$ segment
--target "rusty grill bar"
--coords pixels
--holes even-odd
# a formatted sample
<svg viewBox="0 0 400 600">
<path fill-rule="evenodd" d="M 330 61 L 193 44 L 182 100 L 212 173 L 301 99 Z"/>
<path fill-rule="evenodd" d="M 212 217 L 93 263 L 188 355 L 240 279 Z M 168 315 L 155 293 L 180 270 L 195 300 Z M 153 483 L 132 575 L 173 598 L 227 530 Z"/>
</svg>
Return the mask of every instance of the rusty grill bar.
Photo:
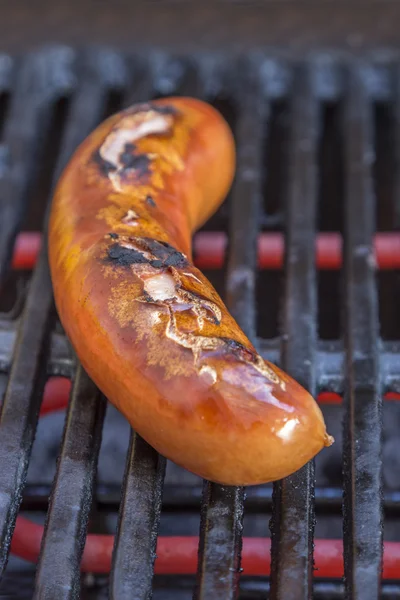
<svg viewBox="0 0 400 600">
<path fill-rule="evenodd" d="M 162 95 L 189 93 L 206 99 L 227 98 L 235 106 L 235 131 L 238 153 L 238 171 L 231 196 L 226 289 L 226 303 L 247 334 L 254 340 L 264 357 L 281 365 L 313 393 L 330 390 L 344 395 L 345 416 L 344 473 L 344 532 L 345 582 L 313 582 L 314 468 L 312 462 L 290 478 L 274 485 L 271 528 L 272 546 L 271 584 L 242 578 L 241 597 L 283 600 L 332 599 L 346 597 L 363 600 L 378 599 L 382 561 L 381 440 L 381 395 L 388 391 L 400 393 L 400 344 L 395 341 L 380 342 L 371 242 L 375 227 L 375 203 L 371 177 L 372 107 L 375 101 L 395 102 L 398 114 L 398 66 L 375 61 L 364 65 L 319 60 L 298 64 L 258 55 L 250 58 L 198 55 L 183 59 L 165 54 L 126 57 L 103 49 L 77 54 L 69 48 L 43 49 L 20 62 L 0 55 L 0 93 L 9 92 L 12 101 L 5 120 L 0 158 L 0 284 L 6 280 L 16 236 L 20 230 L 39 172 L 41 151 L 60 101 L 69 102 L 52 187 L 78 142 L 115 106 Z M 48 491 L 28 487 L 23 501 L 25 481 L 45 380 L 52 373 L 74 379 L 56 477 L 53 485 L 35 585 L 34 599 L 79 598 L 81 561 L 92 500 L 105 403 L 72 356 L 64 337 L 55 330 L 45 244 L 32 277 L 21 317 L 14 321 L 0 319 L 0 376 L 7 383 L 0 415 L 0 568 L 5 571 L 13 530 L 20 506 L 43 506 Z M 343 315 L 344 341 L 327 342 L 317 339 L 317 282 L 314 254 L 314 240 L 317 228 L 318 180 L 317 148 L 321 134 L 321 110 L 324 104 L 340 103 L 343 107 L 345 194 Z M 110 597 L 116 600 L 151 598 L 156 544 L 162 502 L 165 461 L 133 432 L 127 458 L 110 581 Z M 290 120 L 288 192 L 285 216 L 286 252 L 281 337 L 270 340 L 257 339 L 256 315 L 265 309 L 256 299 L 257 252 L 255 243 L 263 223 L 264 137 L 268 136 L 273 102 L 288 101 Z M 197 599 L 229 600 L 238 597 L 243 510 L 267 510 L 271 505 L 271 491 L 263 488 L 245 491 L 204 482 L 197 582 L 188 582 Z M 165 489 L 164 504 L 177 511 L 200 503 L 199 489 L 190 492 L 178 486 Z M 340 510 L 341 491 L 316 488 L 317 512 L 328 505 Z M 382 598 L 400 598 L 399 586 L 384 583 Z M 397 495 L 386 495 L 388 510 L 396 511 Z M 222 213 L 212 221 L 217 228 L 223 221 Z"/>
</svg>

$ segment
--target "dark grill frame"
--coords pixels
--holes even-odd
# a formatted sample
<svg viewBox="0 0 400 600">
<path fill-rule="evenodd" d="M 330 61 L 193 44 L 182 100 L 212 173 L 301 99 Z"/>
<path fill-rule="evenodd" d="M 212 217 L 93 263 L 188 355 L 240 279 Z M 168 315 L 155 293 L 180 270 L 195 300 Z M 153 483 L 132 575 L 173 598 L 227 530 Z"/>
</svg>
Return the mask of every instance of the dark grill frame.
<svg viewBox="0 0 400 600">
<path fill-rule="evenodd" d="M 362 65 L 339 60 L 290 63 L 269 56 L 237 57 L 198 55 L 183 59 L 159 53 L 126 58 L 109 50 L 93 49 L 80 55 L 69 48 L 44 49 L 14 65 L 8 57 L 0 57 L 0 92 L 12 90 L 11 104 L 3 136 L 7 154 L 0 157 L 0 278 L 2 282 L 10 264 L 14 241 L 23 221 L 29 188 L 35 184 L 36 156 L 56 106 L 62 97 L 72 98 L 52 186 L 75 147 L 104 116 L 110 93 L 120 93 L 125 105 L 158 94 L 184 93 L 209 98 L 222 93 L 235 101 L 238 171 L 231 201 L 229 254 L 227 264 L 227 305 L 267 359 L 280 364 L 314 394 L 326 389 L 345 395 L 344 537 L 346 597 L 363 600 L 378 598 L 382 560 L 381 431 L 381 394 L 387 391 L 400 392 L 399 342 L 380 342 L 372 252 L 375 212 L 371 170 L 371 107 L 374 100 L 398 100 L 398 78 L 391 78 L 395 62 Z M 22 316 L 15 324 L 0 322 L 0 377 L 9 376 L 0 416 L 0 566 L 5 569 L 13 529 L 21 502 L 46 376 L 59 373 L 75 379 L 56 476 L 53 486 L 36 582 L 35 599 L 78 599 L 80 582 L 78 566 L 82 555 L 92 497 L 105 403 L 80 367 L 76 369 L 65 339 L 51 329 L 54 316 L 45 245 L 33 274 Z M 320 131 L 321 103 L 340 99 L 344 100 L 346 206 L 343 301 L 345 344 L 318 341 L 314 240 L 316 232 L 317 189 L 316 147 Z M 286 271 L 282 334 L 279 340 L 256 340 L 255 281 L 257 264 L 256 241 L 262 219 L 262 143 L 272 100 L 289 97 L 291 104 L 290 174 L 286 220 Z M 111 599 L 150 598 L 166 462 L 133 432 L 128 454 L 110 585 Z M 272 530 L 271 600 L 308 600 L 313 594 L 314 467 L 311 462 L 295 475 L 274 485 Z M 205 483 L 203 493 L 196 600 L 237 598 L 239 579 L 244 490 Z M 344 593 L 340 583 L 314 583 L 316 598 L 339 598 Z M 244 598 L 267 594 L 267 587 L 243 584 Z M 249 490 L 250 500 L 264 502 L 263 492 Z M 387 593 L 400 598 L 400 590 L 392 585 Z M 367 536 L 363 528 L 367 516 L 371 520 Z"/>
</svg>

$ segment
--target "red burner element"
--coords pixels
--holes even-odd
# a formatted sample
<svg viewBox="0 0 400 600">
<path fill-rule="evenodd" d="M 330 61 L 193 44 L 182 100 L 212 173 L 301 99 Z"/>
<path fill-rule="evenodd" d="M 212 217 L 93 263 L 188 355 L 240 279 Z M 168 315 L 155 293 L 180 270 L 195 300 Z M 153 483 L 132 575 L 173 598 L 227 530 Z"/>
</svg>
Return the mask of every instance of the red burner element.
<svg viewBox="0 0 400 600">
<path fill-rule="evenodd" d="M 198 549 L 198 536 L 177 537 L 159 537 L 157 544 L 155 570 L 155 574 L 193 574 L 197 572 Z M 31 562 L 37 562 L 40 551 L 43 527 L 22 516 L 18 516 L 11 544 L 11 553 Z M 82 572 L 106 573 L 110 571 L 114 539 L 113 535 L 104 535 L 88 534 L 86 542 L 81 567 Z M 341 540 L 317 539 L 315 543 L 315 576 L 319 578 L 343 578 L 343 546 Z M 270 574 L 270 539 L 264 538 L 247 537 L 243 539 L 242 566 L 244 575 L 263 576 Z M 47 382 L 40 414 L 43 415 L 66 407 L 72 385 L 68 379 L 60 377 L 53 377 Z M 398 579 L 400 570 L 400 543 L 386 542 L 384 546 L 384 556 L 383 579 Z M 331 403 L 338 403 L 342 400 L 338 395 L 328 393 L 320 395 L 319 400 Z M 388 394 L 388 399 L 399 399 L 399 394 Z"/>
<path fill-rule="evenodd" d="M 194 238 L 194 253 L 196 265 L 201 269 L 220 269 L 224 264 L 227 241 L 226 233 L 219 232 L 200 232 Z M 342 236 L 338 233 L 320 233 L 317 238 L 317 268 L 323 270 L 336 270 L 341 268 L 342 260 Z M 400 268 L 400 233 L 394 232 L 377 233 L 375 240 L 375 257 L 378 268 L 384 270 Z M 262 233 L 259 237 L 259 268 L 275 270 L 282 268 L 284 255 L 284 236 L 280 233 Z M 14 251 L 13 264 L 13 269 L 32 269 L 35 265 L 41 244 L 41 234 L 36 232 L 23 232 L 17 238 Z"/>
<path fill-rule="evenodd" d="M 67 406 L 72 383 L 67 379 L 63 377 L 51 377 L 46 384 L 44 393 L 44 397 L 40 413 L 41 416 L 54 411 L 63 409 Z M 330 392 L 323 392 L 318 395 L 317 400 L 319 404 L 342 404 L 342 399 L 340 395 Z M 390 392 L 384 396 L 385 400 L 392 400 L 396 401 L 400 400 L 400 394 Z"/>
<path fill-rule="evenodd" d="M 25 270 L 32 270 L 36 262 L 40 250 L 42 237 L 41 233 L 37 232 L 23 232 L 17 236 L 16 242 L 14 248 L 14 252 L 12 264 L 12 269 Z"/>
<path fill-rule="evenodd" d="M 194 252 L 196 265 L 201 269 L 217 269 L 223 266 L 227 243 L 227 237 L 225 233 L 215 232 L 201 232 L 194 237 Z M 317 236 L 316 253 L 317 268 L 323 270 L 336 270 L 341 268 L 342 262 L 342 236 L 338 233 L 322 233 Z M 259 269 L 282 269 L 284 256 L 284 236 L 280 233 L 264 233 L 259 236 L 258 249 Z M 375 237 L 375 257 L 378 269 L 400 269 L 400 233 L 393 232 L 378 233 Z"/>
<path fill-rule="evenodd" d="M 157 543 L 155 569 L 155 574 L 173 574 L 178 575 L 195 574 L 197 570 L 198 550 L 198 536 L 177 537 L 159 537 Z M 315 541 L 315 576 L 319 578 L 343 578 L 343 548 L 341 540 L 320 539 Z M 81 565 L 81 570 L 85 572 L 98 573 L 106 573 L 110 571 L 114 537 L 110 535 L 98 535 L 88 534 Z M 12 540 L 11 549 L 12 553 L 31 562 L 36 562 L 39 555 L 43 527 L 19 515 Z M 270 574 L 270 539 L 264 538 L 247 537 L 243 539 L 242 563 L 243 575 L 264 576 Z M 383 579 L 398 579 L 400 564 L 400 543 L 386 542 L 384 548 L 384 558 Z"/>
<path fill-rule="evenodd" d="M 40 411 L 40 417 L 55 411 L 65 409 L 68 403 L 70 393 L 72 385 L 70 380 L 64 377 L 51 377 L 46 383 L 44 391 L 43 400 Z"/>
</svg>

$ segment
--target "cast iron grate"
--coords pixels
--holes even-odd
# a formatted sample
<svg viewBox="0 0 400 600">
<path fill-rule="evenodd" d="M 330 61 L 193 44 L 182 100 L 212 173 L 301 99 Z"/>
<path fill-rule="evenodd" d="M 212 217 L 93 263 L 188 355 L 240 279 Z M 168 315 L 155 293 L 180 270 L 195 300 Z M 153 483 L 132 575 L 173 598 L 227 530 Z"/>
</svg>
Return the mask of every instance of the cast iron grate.
<svg viewBox="0 0 400 600">
<path fill-rule="evenodd" d="M 5 289 L 16 239 L 24 224 L 42 173 L 41 155 L 45 141 L 53 134 L 55 114 L 63 113 L 58 156 L 49 182 L 40 192 L 47 197 L 74 148 L 110 110 L 157 95 L 190 94 L 231 107 L 238 150 L 238 171 L 230 199 L 198 239 L 198 262 L 206 264 L 206 244 L 214 240 L 216 252 L 221 254 L 225 238 L 214 231 L 227 233 L 226 302 L 246 333 L 257 343 L 265 357 L 281 365 L 314 394 L 330 391 L 344 396 L 344 584 L 338 579 L 313 581 L 314 496 L 318 510 L 341 510 L 341 490 L 314 487 L 314 464 L 275 485 L 272 500 L 270 488 L 248 489 L 232 489 L 207 483 L 203 484 L 198 569 L 194 597 L 199 600 L 236 598 L 239 592 L 244 505 L 250 511 L 272 506 L 271 539 L 271 579 L 242 577 L 240 597 L 303 600 L 313 597 L 327 599 L 346 597 L 365 600 L 380 597 L 383 542 L 383 499 L 381 485 L 381 398 L 386 392 L 400 393 L 400 343 L 379 339 L 378 291 L 375 279 L 373 243 L 376 226 L 373 147 L 374 105 L 379 102 L 393 107 L 397 143 L 399 134 L 399 79 L 396 61 L 359 63 L 347 60 L 319 58 L 309 62 L 291 63 L 260 55 L 251 58 L 201 55 L 182 58 L 159 53 L 129 58 L 100 48 L 79 55 L 69 48 L 49 48 L 18 60 L 0 55 L 0 105 L 4 118 L 0 159 L 0 283 Z M 106 402 L 71 356 L 64 337 L 56 327 L 45 247 L 43 243 L 20 315 L 0 322 L 0 381 L 4 390 L 0 420 L 0 568 L 4 572 L 21 501 L 24 508 L 43 509 L 49 489 L 24 485 L 46 380 L 51 375 L 64 375 L 74 381 L 36 576 L 34 599 L 74 599 L 80 596 L 81 578 L 79 569 L 95 487 L 95 476 Z M 161 505 L 177 510 L 200 502 L 200 490 L 169 486 L 163 495 L 165 461 L 133 432 L 128 453 L 109 585 L 110 597 L 117 600 L 150 598 L 155 580 L 155 591 L 171 581 L 153 577 Z M 342 329 L 333 343 L 318 338 L 318 293 L 315 243 L 318 230 L 318 204 L 321 199 L 318 159 L 324 109 L 333 105 L 339 106 L 343 161 L 343 226 Z M 261 340 L 258 314 L 268 312 L 270 304 L 257 304 L 257 237 L 271 229 L 284 231 L 286 244 L 280 337 Z M 265 161 L 265 143 L 277 104 L 286 104 L 289 136 L 284 212 L 268 213 L 263 204 L 269 176 Z M 118 494 L 98 489 L 100 503 L 118 508 Z M 387 581 L 382 589 L 383 598 L 400 598 L 400 587 Z M 387 511 L 395 513 L 398 500 L 396 494 L 386 494 Z M 180 597 L 190 597 L 194 582 L 182 580 Z M 398 226 L 399 196 L 394 194 L 393 223 Z M 385 551 L 395 569 L 396 544 Z M 269 556 L 265 550 L 265 575 Z"/>
</svg>

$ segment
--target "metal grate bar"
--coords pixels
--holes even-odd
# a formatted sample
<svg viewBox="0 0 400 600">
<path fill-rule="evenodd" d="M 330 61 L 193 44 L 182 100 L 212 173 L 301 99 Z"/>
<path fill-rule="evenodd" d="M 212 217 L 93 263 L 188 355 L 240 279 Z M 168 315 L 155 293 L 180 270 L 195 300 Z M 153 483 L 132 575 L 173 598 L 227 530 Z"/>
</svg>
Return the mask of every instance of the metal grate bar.
<svg viewBox="0 0 400 600">
<path fill-rule="evenodd" d="M 83 550 L 89 511 L 90 509 L 105 406 L 99 400 L 98 391 L 79 366 L 70 409 L 67 420 L 61 454 L 49 509 L 36 584 L 35 598 L 62 598 L 70 600 L 79 597 L 79 566 Z M 83 82 L 74 100 L 53 180 L 53 189 L 66 163 L 77 146 L 104 116 L 104 109 L 110 87 L 119 84 L 114 79 L 110 82 L 108 77 L 99 69 L 98 58 L 89 54 L 83 61 L 80 76 Z M 51 298 L 51 283 L 46 280 L 46 294 Z M 122 66 L 116 63 L 117 72 L 120 76 Z M 113 54 L 103 57 L 112 62 Z M 63 535 L 67 531 L 66 539 L 60 538 L 60 531 Z M 60 556 L 64 556 L 65 562 L 60 561 Z M 71 467 L 71 456 L 74 463 Z"/>
<path fill-rule="evenodd" d="M 0 504 L 0 574 L 2 574 L 7 562 L 10 543 L 26 477 L 29 459 L 37 423 L 38 414 L 46 376 L 46 354 L 48 350 L 49 318 L 52 305 L 51 286 L 48 270 L 45 248 L 43 248 L 34 274 L 20 326 L 14 351 L 14 358 L 0 417 L 0 487 L 2 500 Z M 13 177 L 5 180 L 5 187 L 1 193 L 8 193 L 16 204 L 22 205 L 21 184 L 14 179 L 19 171 L 23 181 L 28 158 L 22 150 L 24 144 L 33 151 L 32 140 L 23 133 L 16 122 L 19 114 L 23 124 L 24 94 L 29 91 L 22 85 L 16 93 L 15 112 L 10 116 L 12 123 L 9 128 L 10 144 L 15 135 L 12 155 L 17 162 Z M 69 74 L 65 72 L 65 56 L 56 54 L 50 62 L 45 61 L 39 65 L 31 65 L 32 72 L 26 74 L 27 79 L 42 76 L 40 69 L 58 69 L 61 82 L 69 79 Z M 0 258 L 5 267 L 11 254 L 7 248 L 0 249 Z M 39 132 L 31 122 L 27 122 L 29 135 L 36 137 Z M 40 92 L 33 90 L 32 105 L 36 104 L 35 95 L 43 100 L 43 88 L 39 86 Z M 11 228 L 3 231 L 10 243 L 13 234 L 11 230 L 17 226 L 16 220 Z M 5 210 L 4 223 L 10 216 L 8 201 L 0 207 Z M 11 209 L 11 223 L 14 218 L 14 213 Z M 58 57 L 58 66 L 53 62 Z"/>
<path fill-rule="evenodd" d="M 315 581 L 313 588 L 313 600 L 341 600 L 348 598 L 345 594 L 345 587 L 341 581 L 323 582 Z M 243 583 L 239 600 L 264 600 L 268 597 L 270 587 L 268 582 L 256 579 L 247 581 Z M 397 584 L 383 585 L 380 600 L 400 600 L 400 586 Z"/>
<path fill-rule="evenodd" d="M 292 93 L 291 149 L 289 178 L 290 184 L 288 200 L 287 223 L 286 285 L 284 314 L 283 367 L 313 394 L 315 393 L 316 307 L 316 285 L 314 247 L 317 199 L 316 186 L 316 148 L 318 136 L 318 105 L 315 99 L 311 72 L 306 67 L 296 70 Z M 271 527 L 272 547 L 271 599 L 290 600 L 306 600 L 312 597 L 312 573 L 313 563 L 312 552 L 314 520 L 314 463 L 310 463 L 295 474 L 275 484 L 273 514 Z"/>
<path fill-rule="evenodd" d="M 115 600 L 151 599 L 152 594 L 152 584 L 158 528 L 161 511 L 162 493 L 166 461 L 138 435 L 132 430 L 130 446 L 128 451 L 120 510 L 114 548 L 110 586 L 110 597 Z M 126 101 L 130 104 L 147 100 L 153 96 L 153 79 L 146 74 L 134 82 L 133 90 L 128 91 Z"/>
<path fill-rule="evenodd" d="M 393 159 L 394 181 L 393 208 L 393 228 L 399 229 L 400 225 L 400 64 L 396 63 L 392 69 L 394 94 L 394 130 L 393 149 L 394 161 Z"/>
<path fill-rule="evenodd" d="M 183 485 L 179 484 L 165 483 L 163 491 L 162 508 L 165 513 L 176 514 L 180 512 L 186 515 L 197 512 L 200 506 L 202 495 L 202 486 L 194 484 Z M 343 490 L 340 486 L 315 487 L 315 507 L 317 515 L 342 515 Z M 261 513 L 269 513 L 272 509 L 272 486 L 253 486 L 246 489 L 246 515 Z M 46 511 L 51 493 L 51 487 L 47 484 L 27 484 L 24 490 L 24 495 L 22 503 L 22 510 L 31 511 Z M 96 488 L 96 495 L 95 499 L 96 509 L 100 512 L 118 512 L 120 504 L 120 486 L 113 484 L 99 484 Z M 384 494 L 385 517 L 391 520 L 400 517 L 400 492 L 391 491 Z"/>
<path fill-rule="evenodd" d="M 222 486 L 205 481 L 203 491 L 200 534 L 198 572 L 197 584 L 194 596 L 195 600 L 205 600 L 209 598 L 221 599 L 236 599 L 239 580 L 242 530 L 244 491 L 242 488 Z"/>
<path fill-rule="evenodd" d="M 344 362 L 343 343 L 327 342 L 320 340 L 316 357 L 317 377 L 317 389 L 343 394 L 344 386 Z M 57 375 L 71 378 L 75 369 L 71 355 L 70 347 L 65 337 L 59 333 L 53 333 L 51 337 L 50 359 L 47 370 L 48 375 Z M 384 392 L 400 392 L 400 377 L 398 367 L 400 356 L 400 347 L 397 341 L 388 341 L 381 344 L 381 361 L 383 366 L 382 383 Z M 0 373 L 8 373 L 11 368 L 11 362 L 16 338 L 15 323 L 8 321 L 0 321 Z M 280 355 L 280 339 L 263 340 L 259 338 L 254 342 L 263 357 L 279 366 L 281 362 Z"/>
<path fill-rule="evenodd" d="M 165 472 L 165 460 L 141 438 L 133 432 L 129 449 L 116 537 L 110 586 L 110 596 L 113 600 L 138 599 L 146 600 L 152 598 L 152 582 L 158 529 L 161 510 L 163 484 Z"/>
<path fill-rule="evenodd" d="M 67 416 L 62 448 L 51 498 L 36 580 L 34 599 L 41 600 L 73 600 L 79 598 L 80 586 L 80 563 L 84 547 L 88 520 L 92 499 L 93 488 L 105 409 L 105 401 L 83 369 L 79 366 Z"/>
<path fill-rule="evenodd" d="M 128 452 L 124 484 L 113 558 L 113 565 L 111 577 L 111 597 L 119 600 L 137 598 L 152 598 L 152 583 L 158 527 L 161 511 L 162 493 L 165 470 L 165 459 L 157 454 L 141 437 L 132 431 L 130 448 Z M 186 70 L 182 64 L 162 56 L 153 67 L 151 81 L 146 73 L 140 80 L 140 85 L 136 83 L 126 96 L 129 104 L 143 101 L 153 96 L 153 89 L 158 94 L 166 93 L 170 94 L 175 93 L 200 95 L 200 85 L 197 72 L 188 65 Z"/>
<path fill-rule="evenodd" d="M 7 116 L 9 105 L 8 100 L 10 96 L 10 91 L 12 86 L 12 82 L 15 77 L 15 67 L 14 60 L 12 60 L 10 56 L 0 53 L 0 137 L 1 143 L 3 138 L 3 129 Z M 2 144 L 0 147 L 0 177 L 6 166 L 6 150 Z"/>
<path fill-rule="evenodd" d="M 14 355 L 14 360 L 2 409 L 0 424 L 0 487 L 4 499 L 0 508 L 0 538 L 1 542 L 0 569 L 4 569 L 7 559 L 11 537 L 22 495 L 30 453 L 37 424 L 37 420 L 46 374 L 46 361 L 45 351 L 48 347 L 49 319 L 52 306 L 52 292 L 47 260 L 47 248 L 44 242 L 37 266 L 34 273 L 23 319 L 21 323 Z M 63 148 L 71 150 L 85 135 L 86 127 L 91 127 L 97 97 L 92 98 L 87 104 L 86 119 L 75 124 L 80 126 L 74 130 L 80 137 L 74 137 L 70 132 L 71 136 Z M 63 151 L 54 179 L 58 178 L 67 153 Z M 63 74 L 63 63 L 60 63 L 58 72 L 59 76 Z M 88 81 L 92 82 L 93 78 L 88 73 Z"/>
<path fill-rule="evenodd" d="M 153 79 L 153 85 L 157 96 L 186 95 L 196 95 L 197 68 L 192 68 L 188 60 L 182 59 L 182 57 L 171 55 L 166 53 L 159 56 L 157 61 L 152 62 L 151 68 Z"/>
<path fill-rule="evenodd" d="M 30 453 L 36 428 L 39 409 L 46 377 L 46 351 L 49 329 L 49 317 L 52 304 L 49 276 L 44 253 L 43 253 L 32 279 L 30 290 L 21 323 L 11 371 L 0 417 L 0 488 L 1 492 L 0 513 L 0 574 L 2 574 L 7 562 L 10 543 L 26 477 Z"/>
<path fill-rule="evenodd" d="M 38 159 L 57 100 L 76 89 L 55 174 L 54 183 L 74 148 L 102 118 L 110 90 L 128 89 L 129 102 L 149 99 L 152 95 L 191 94 L 205 98 L 219 96 L 236 100 L 239 168 L 233 191 L 228 257 L 227 302 L 235 318 L 268 359 L 281 365 L 313 393 L 321 389 L 345 393 L 344 462 L 344 515 L 345 583 L 312 582 L 312 550 L 314 519 L 314 480 L 313 463 L 275 486 L 271 502 L 271 488 L 250 489 L 250 510 L 272 509 L 272 583 L 243 579 L 241 598 L 266 597 L 277 600 L 308 600 L 312 597 L 349 597 L 367 600 L 399 593 L 395 586 L 380 588 L 382 557 L 381 440 L 381 392 L 400 390 L 398 341 L 379 344 L 377 297 L 373 268 L 374 200 L 372 190 L 372 100 L 393 100 L 385 67 L 373 67 L 363 74 L 358 65 L 347 77 L 344 123 L 346 188 L 344 323 L 345 342 L 317 342 L 314 248 L 317 195 L 315 159 L 319 132 L 319 101 L 337 102 L 343 91 L 343 81 L 337 64 L 296 68 L 280 67 L 276 60 L 261 60 L 254 78 L 249 64 L 232 64 L 223 56 L 179 58 L 163 52 L 133 58 L 132 65 L 136 77 L 128 88 L 124 61 L 117 55 L 98 48 L 83 61 L 68 49 L 60 48 L 35 55 L 22 64 L 4 125 L 5 152 L 0 148 L 0 281 L 4 279 L 10 260 L 15 235 L 21 224 L 28 195 L 38 173 Z M 33 276 L 21 322 L 0 324 L 0 372 L 10 374 L 0 418 L 0 572 L 4 569 L 24 484 L 45 378 L 49 372 L 72 375 L 76 368 L 64 336 L 49 332 L 53 300 L 44 247 Z M 36 598 L 62 598 L 74 600 L 79 597 L 79 565 L 83 551 L 101 434 L 104 402 L 97 403 L 97 390 L 79 366 L 65 429 L 58 469 L 51 500 L 36 583 Z M 283 350 L 280 358 L 280 340 L 255 340 L 255 310 L 256 238 L 262 221 L 261 208 L 263 131 L 270 107 L 259 90 L 260 84 L 270 100 L 292 98 L 290 154 Z M 110 592 L 113 599 L 150 598 L 166 461 L 133 432 L 128 454 L 112 568 Z M 238 598 L 244 490 L 204 482 L 196 600 Z M 200 504 L 200 486 L 194 491 L 168 490 L 165 510 L 186 510 Z M 317 489 L 322 506 L 339 509 L 339 489 Z M 0 55 L 0 93 L 9 87 L 14 64 L 4 64 Z M 394 93 L 396 127 L 399 116 L 397 86 Z M 391 494 L 393 515 L 399 499 Z M 113 493 L 114 510 L 120 500 Z"/>
<path fill-rule="evenodd" d="M 344 442 L 344 547 L 346 592 L 354 599 L 370 600 L 379 598 L 382 561 L 382 542 L 381 437 L 382 433 L 381 400 L 381 386 L 379 368 L 378 341 L 379 337 L 377 291 L 375 283 L 372 238 L 375 227 L 375 202 L 371 171 L 374 156 L 372 142 L 372 106 L 367 96 L 362 69 L 350 69 L 344 117 L 346 186 L 344 251 L 345 271 L 345 346 L 347 350 L 346 371 L 347 387 L 345 393 Z"/>
<path fill-rule="evenodd" d="M 0 53 L 0 94 L 9 93 L 11 86 L 11 82 L 13 78 L 14 72 L 14 62 L 12 58 L 6 54 Z"/>
<path fill-rule="evenodd" d="M 51 107 L 56 99 L 70 90 L 71 77 L 68 71 L 72 52 L 60 49 L 52 53 L 44 52 L 28 57 L 23 63 L 17 78 L 16 87 L 12 96 L 10 111 L 4 130 L 4 156 L 1 161 L 6 164 L 0 178 L 1 217 L 0 224 L 0 281 L 2 281 L 11 259 L 15 238 L 22 222 L 27 202 L 29 188 L 33 183 L 38 171 L 36 162 L 44 139 L 51 121 L 52 113 Z"/>
<path fill-rule="evenodd" d="M 263 97 L 257 81 L 246 82 L 247 90 L 246 97 L 240 101 L 240 113 L 237 130 L 237 172 L 234 187 L 232 207 L 230 218 L 228 260 L 227 295 L 227 303 L 232 314 L 248 337 L 255 341 L 256 333 L 255 291 L 257 260 L 257 243 L 261 213 L 262 212 L 261 197 L 263 162 L 263 155 L 262 151 L 269 106 Z"/>
<path fill-rule="evenodd" d="M 155 582 L 153 600 L 190 600 L 193 586 L 193 578 L 186 576 L 164 576 L 160 575 Z M 5 575 L 1 588 L 3 597 L 9 600 L 32 600 L 32 584 L 33 574 L 29 572 L 11 572 Z M 266 578 L 241 578 L 239 600 L 264 600 L 268 597 L 270 586 Z M 333 582 L 315 581 L 313 589 L 314 593 L 313 600 L 343 600 L 345 596 L 343 583 L 339 580 Z M 107 596 L 107 581 L 103 578 L 98 578 L 92 589 L 85 589 L 84 600 L 105 600 Z M 383 584 L 380 600 L 400 600 L 400 586 L 395 583 Z"/>
<path fill-rule="evenodd" d="M 246 334 L 255 336 L 254 291 L 255 287 L 256 251 L 256 244 L 260 205 L 260 173 L 262 149 L 263 104 L 258 92 L 249 84 L 247 93 L 240 107 L 237 130 L 238 171 L 233 193 L 233 209 L 230 227 L 230 243 L 227 286 L 228 292 L 228 305 Z M 195 598 L 199 600 L 214 599 L 226 600 L 237 597 L 240 561 L 244 492 L 243 488 L 227 487 L 204 482 L 201 521 L 198 572 L 198 579 Z"/>
<path fill-rule="evenodd" d="M 75 93 L 63 138 L 62 145 L 53 178 L 52 192 L 69 159 L 77 147 L 105 116 L 105 106 L 110 92 L 121 87 L 125 79 L 124 63 L 114 53 L 104 53 L 100 56 L 89 53 L 84 56 L 78 70 L 79 81 L 78 89 Z M 107 69 L 107 62 L 113 71 L 111 76 Z M 102 64 L 102 57 L 106 63 Z"/>
</svg>

